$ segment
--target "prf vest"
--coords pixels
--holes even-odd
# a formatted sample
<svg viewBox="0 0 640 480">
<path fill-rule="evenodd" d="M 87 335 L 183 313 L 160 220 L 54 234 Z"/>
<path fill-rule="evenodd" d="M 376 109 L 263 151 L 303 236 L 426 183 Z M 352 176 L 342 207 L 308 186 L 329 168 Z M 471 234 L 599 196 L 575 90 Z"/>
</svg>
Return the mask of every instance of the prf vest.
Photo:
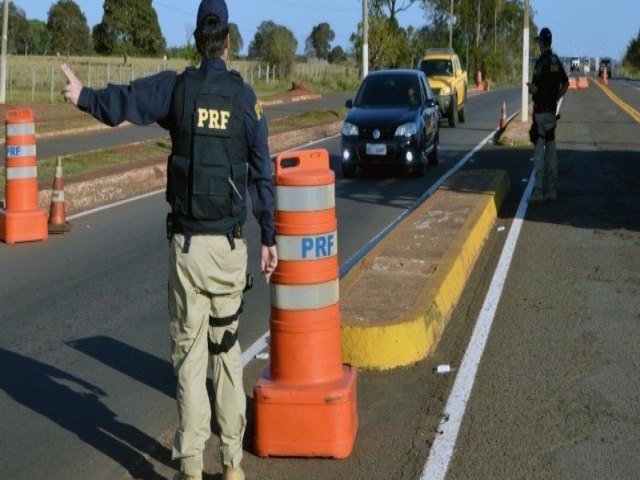
<svg viewBox="0 0 640 480">
<path fill-rule="evenodd" d="M 541 55 L 537 61 L 534 69 L 533 78 L 533 82 L 538 88 L 537 94 L 533 95 L 534 109 L 535 113 L 555 113 L 557 105 L 559 92 L 563 82 L 564 72 L 561 62 L 557 56 L 549 51 Z"/>
<path fill-rule="evenodd" d="M 169 234 L 182 233 L 189 236 L 200 234 L 227 234 L 244 223 L 246 216 L 246 196 L 248 144 L 244 126 L 244 82 L 237 72 L 190 68 L 177 77 L 173 102 L 174 123 L 170 130 L 172 149 L 168 162 L 166 196 L 171 208 Z"/>
</svg>

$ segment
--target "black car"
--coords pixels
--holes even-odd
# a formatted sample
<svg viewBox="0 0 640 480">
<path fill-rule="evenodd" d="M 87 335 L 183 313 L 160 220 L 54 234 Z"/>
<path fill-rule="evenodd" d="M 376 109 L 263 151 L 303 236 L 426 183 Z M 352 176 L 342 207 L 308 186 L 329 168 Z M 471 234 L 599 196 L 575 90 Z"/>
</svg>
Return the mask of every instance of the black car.
<svg viewBox="0 0 640 480">
<path fill-rule="evenodd" d="M 346 107 L 350 109 L 346 116 L 342 129 L 342 173 L 344 177 L 350 178 L 354 176 L 358 168 L 365 170 L 381 167 L 399 169 L 410 172 L 416 176 L 424 176 L 427 164 L 434 165 L 438 163 L 439 128 L 439 115 L 438 106 L 429 87 L 425 74 L 417 70 L 384 70 L 371 73 L 362 82 L 354 101 L 350 100 L 346 101 Z"/>
</svg>

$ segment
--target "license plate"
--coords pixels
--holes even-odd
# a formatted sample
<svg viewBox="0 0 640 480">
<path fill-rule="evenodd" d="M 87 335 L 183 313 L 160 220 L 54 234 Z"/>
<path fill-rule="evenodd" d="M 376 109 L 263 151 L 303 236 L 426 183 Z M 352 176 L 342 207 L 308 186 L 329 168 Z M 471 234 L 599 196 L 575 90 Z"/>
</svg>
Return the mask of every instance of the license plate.
<svg viewBox="0 0 640 480">
<path fill-rule="evenodd" d="M 366 151 L 367 155 L 386 155 L 387 151 L 386 144 L 370 143 L 369 142 L 366 146 Z"/>
</svg>

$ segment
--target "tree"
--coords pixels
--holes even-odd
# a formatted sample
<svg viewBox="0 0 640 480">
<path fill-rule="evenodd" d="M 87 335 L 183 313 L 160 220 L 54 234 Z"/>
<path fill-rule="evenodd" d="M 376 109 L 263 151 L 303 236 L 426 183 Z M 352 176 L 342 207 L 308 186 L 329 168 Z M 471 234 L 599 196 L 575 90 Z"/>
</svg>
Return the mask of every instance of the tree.
<svg viewBox="0 0 640 480">
<path fill-rule="evenodd" d="M 31 34 L 31 26 L 29 22 L 26 18 L 25 11 L 15 6 L 14 2 L 9 2 L 8 29 L 8 46 L 7 51 L 11 54 L 27 54 L 29 49 Z"/>
<path fill-rule="evenodd" d="M 347 56 L 342 47 L 336 45 L 329 54 L 328 61 L 331 64 L 337 64 L 345 62 L 347 60 Z"/>
<path fill-rule="evenodd" d="M 34 20 L 29 20 L 31 33 L 28 44 L 28 53 L 36 55 L 48 55 L 50 52 L 51 42 L 46 23 L 40 20 L 32 19 Z"/>
<path fill-rule="evenodd" d="M 263 21 L 259 26 L 254 37 L 249 46 L 248 53 L 248 57 L 252 59 L 266 59 L 266 45 L 274 31 L 278 26 L 274 21 Z"/>
<path fill-rule="evenodd" d="M 270 41 L 267 44 L 267 55 L 266 59 L 269 63 L 273 63 L 275 67 L 279 67 L 282 74 L 287 75 L 291 72 L 292 66 L 295 60 L 295 54 L 298 43 L 292 31 L 283 26 L 280 26 L 273 31 Z"/>
<path fill-rule="evenodd" d="M 314 26 L 311 33 L 306 41 L 306 50 L 308 55 L 313 56 L 319 59 L 327 60 L 330 52 L 330 44 L 335 38 L 335 33 L 331 28 L 328 23 L 324 22 Z"/>
<path fill-rule="evenodd" d="M 624 64 L 634 69 L 640 69 L 640 30 L 637 37 L 637 38 L 631 40 L 627 48 L 625 55 L 623 59 Z"/>
<path fill-rule="evenodd" d="M 249 58 L 262 60 L 274 64 L 275 67 L 279 67 L 281 72 L 285 75 L 289 73 L 295 59 L 295 54 L 298 43 L 293 33 L 287 28 L 277 24 L 272 21 L 264 21 L 260 25 L 249 47 L 248 54 Z"/>
<path fill-rule="evenodd" d="M 51 40 L 51 44 L 54 51 L 62 53 L 68 56 L 72 54 L 79 55 L 87 53 L 90 47 L 89 27 L 85 16 L 76 3 L 72 0 L 60 0 L 51 6 L 48 12 L 47 30 Z"/>
<path fill-rule="evenodd" d="M 166 50 L 166 42 L 160 29 L 156 12 L 152 5 L 151 0 L 104 0 L 104 11 L 102 22 L 94 27 L 92 34 L 95 48 L 98 53 L 107 55 L 116 54 L 157 56 L 164 54 Z"/>
<path fill-rule="evenodd" d="M 392 20 L 396 19 L 397 14 L 410 8 L 414 4 L 418 2 L 418 0 L 370 0 L 369 7 L 370 13 L 376 16 L 385 16 Z"/>
<path fill-rule="evenodd" d="M 390 19 L 384 16 L 378 15 L 370 16 L 369 27 L 369 65 L 371 70 L 394 67 L 411 67 L 411 58 L 408 39 L 406 31 L 399 26 L 396 19 Z M 357 34 L 352 34 L 350 39 L 356 52 L 357 61 L 361 64 L 362 38 L 362 24 L 359 24 Z"/>
<path fill-rule="evenodd" d="M 239 57 L 241 51 L 244 45 L 243 40 L 238 27 L 236 23 L 229 23 L 229 34 L 230 38 L 229 55 L 230 59 L 235 59 Z"/>
<path fill-rule="evenodd" d="M 496 55 L 485 62 L 495 71 L 494 75 L 505 74 L 513 74 L 521 69 L 522 55 L 522 29 L 524 17 L 524 6 L 522 0 L 456 0 L 454 10 L 453 33 L 453 45 L 466 67 L 471 72 L 482 69 L 486 58 L 495 51 L 503 61 L 496 61 Z M 438 46 L 448 46 L 448 27 L 451 4 L 450 0 L 421 0 L 421 4 L 437 34 Z M 537 29 L 531 13 L 530 18 L 531 41 L 534 39 Z"/>
</svg>

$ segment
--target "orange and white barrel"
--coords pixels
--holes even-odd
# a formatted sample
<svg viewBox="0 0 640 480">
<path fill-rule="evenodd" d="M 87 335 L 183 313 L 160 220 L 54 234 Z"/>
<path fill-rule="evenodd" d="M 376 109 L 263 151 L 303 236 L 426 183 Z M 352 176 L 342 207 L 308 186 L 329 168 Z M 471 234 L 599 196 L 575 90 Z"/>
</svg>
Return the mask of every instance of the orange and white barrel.
<svg viewBox="0 0 640 480">
<path fill-rule="evenodd" d="M 334 380 L 342 375 L 339 303 L 339 279 L 337 225 L 335 210 L 335 174 L 329 167 L 328 153 L 324 149 L 299 152 L 292 158 L 281 156 L 276 159 L 275 168 L 276 198 L 276 225 L 279 265 L 272 276 L 271 297 L 271 375 L 273 380 L 288 383 L 316 383 Z"/>
<path fill-rule="evenodd" d="M 329 156 L 327 150 L 308 150 L 281 154 L 275 161 L 276 207 L 276 235 L 279 263 L 271 278 L 271 344 L 270 367 L 257 382 L 254 391 L 255 421 L 255 451 L 260 456 L 306 456 L 346 458 L 352 450 L 357 429 L 356 388 L 356 369 L 342 363 L 339 296 L 338 240 L 335 207 L 335 175 L 329 165 Z"/>
<path fill-rule="evenodd" d="M 38 208 L 38 189 L 36 145 L 34 120 L 32 110 L 28 109 L 8 110 L 5 115 L 6 129 L 5 156 L 5 204 L 4 209 L 0 210 L 0 239 L 10 244 L 20 242 L 43 240 L 48 239 L 47 220 L 47 210 Z"/>
</svg>

